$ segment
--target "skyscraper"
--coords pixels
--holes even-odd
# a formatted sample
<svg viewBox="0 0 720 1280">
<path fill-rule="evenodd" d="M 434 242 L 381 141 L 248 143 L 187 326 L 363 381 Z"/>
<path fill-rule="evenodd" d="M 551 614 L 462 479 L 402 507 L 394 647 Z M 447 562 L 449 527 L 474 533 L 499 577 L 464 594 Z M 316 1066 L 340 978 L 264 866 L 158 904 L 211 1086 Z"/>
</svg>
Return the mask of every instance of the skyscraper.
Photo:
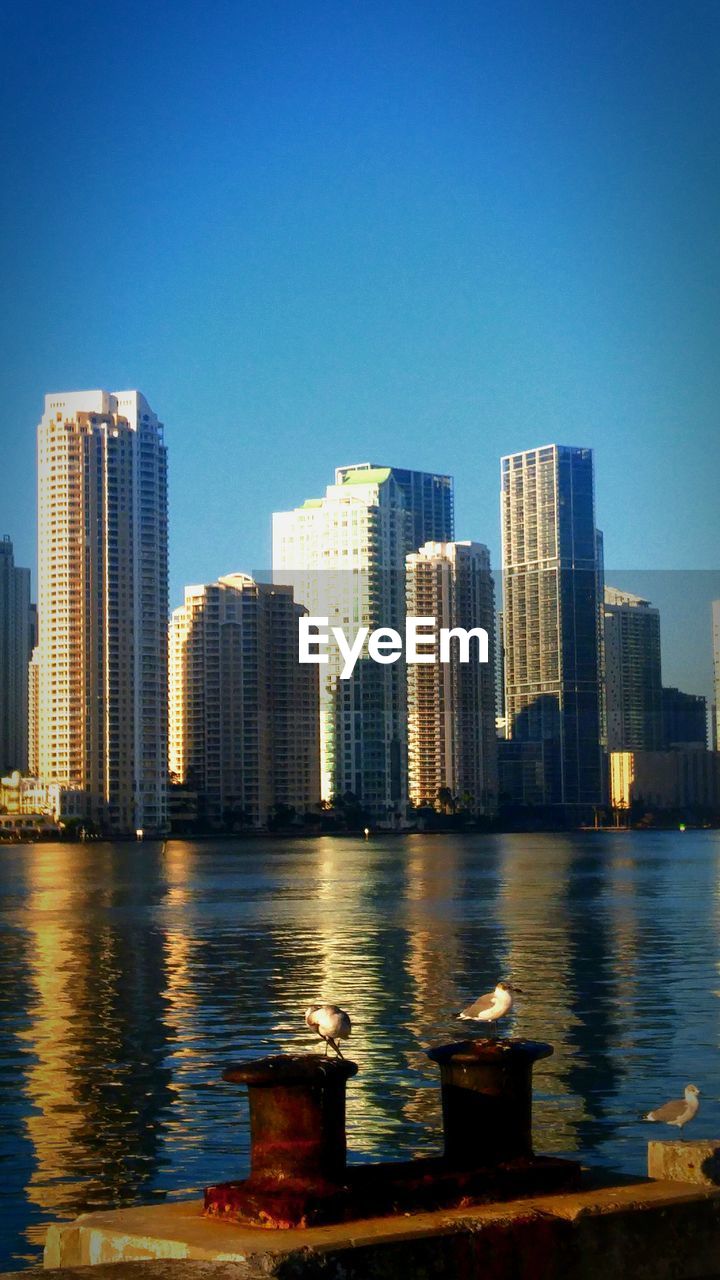
<svg viewBox="0 0 720 1280">
<path fill-rule="evenodd" d="M 327 617 L 331 626 L 342 627 L 347 639 L 353 641 L 359 627 L 393 627 L 403 632 L 405 617 L 405 558 L 411 538 L 409 518 L 402 491 L 390 468 L 361 469 L 350 472 L 341 483 L 328 486 L 325 497 L 306 501 L 302 507 L 273 516 L 273 574 L 276 581 L 293 584 L 295 597 L 314 616 Z M 349 679 L 341 679 L 343 660 L 336 645 L 328 649 L 328 663 L 320 668 L 320 725 L 322 794 L 326 800 L 352 793 L 378 820 L 395 821 L 404 816 L 407 800 L 406 751 L 406 688 L 403 662 L 381 665 L 363 655 Z"/>
<path fill-rule="evenodd" d="M 408 534 L 408 552 L 415 551 L 428 541 L 441 542 L 451 542 L 454 536 L 454 493 L 453 480 L 451 476 L 399 468 L 381 468 L 378 464 L 362 463 L 336 468 L 335 481 L 340 485 L 361 479 L 361 473 L 385 469 L 389 471 L 401 491 L 406 509 L 409 513 Z"/>
<path fill-rule="evenodd" d="M 659 611 L 642 598 L 606 585 L 604 592 L 604 657 L 607 721 L 607 745 L 609 751 L 661 750 L 663 744 L 660 627 Z"/>
<path fill-rule="evenodd" d="M 428 543 L 407 557 L 407 615 L 434 618 L 438 628 L 482 628 L 488 635 L 488 663 L 477 662 L 476 640 L 471 643 L 470 660 L 462 663 L 457 639 L 451 643 L 451 661 L 408 665 L 408 744 L 410 800 L 416 805 L 435 805 L 441 790 L 447 790 L 463 805 L 475 813 L 490 814 L 496 811 L 498 790 L 495 712 L 495 680 L 494 591 L 489 552 L 482 544 L 470 542 Z"/>
<path fill-rule="evenodd" d="M 543 758 L 543 803 L 570 806 L 600 803 L 604 794 L 601 745 L 602 719 L 600 654 L 601 650 L 599 541 L 595 524 L 592 450 L 552 445 L 503 457 L 501 464 L 501 508 L 502 522 L 506 715 L 509 738 L 541 743 Z"/>
<path fill-rule="evenodd" d="M 712 750 L 720 752 L 720 600 L 713 600 L 712 605 L 712 740 Z"/>
<path fill-rule="evenodd" d="M 15 566 L 13 544 L 7 535 L 0 539 L 0 771 L 7 773 L 13 770 L 25 771 L 28 766 L 28 667 L 33 641 L 33 612 L 30 600 L 30 569 Z"/>
<path fill-rule="evenodd" d="M 297 661 L 298 619 L 306 611 L 294 602 L 292 588 L 259 583 L 244 574 L 230 574 L 211 584 L 186 587 L 184 604 L 173 612 L 170 629 L 170 769 L 177 779 L 198 791 L 203 818 L 212 826 L 236 824 L 265 825 L 277 806 L 294 809 L 299 815 L 317 806 L 320 799 L 318 668 Z"/>
<path fill-rule="evenodd" d="M 167 532 L 166 454 L 162 425 L 139 391 L 94 391 L 48 394 L 38 433 L 38 491 L 39 641 L 37 653 L 38 769 L 43 780 L 82 789 L 87 795 L 87 817 L 109 832 L 163 831 L 166 819 L 167 724 Z"/>
</svg>

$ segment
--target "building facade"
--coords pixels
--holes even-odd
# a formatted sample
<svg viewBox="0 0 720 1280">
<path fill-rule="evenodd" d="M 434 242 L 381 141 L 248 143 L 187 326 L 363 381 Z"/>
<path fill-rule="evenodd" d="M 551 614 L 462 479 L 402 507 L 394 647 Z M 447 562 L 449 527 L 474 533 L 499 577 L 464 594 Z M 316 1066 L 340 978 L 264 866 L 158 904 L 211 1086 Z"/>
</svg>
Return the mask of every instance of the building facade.
<svg viewBox="0 0 720 1280">
<path fill-rule="evenodd" d="M 715 751 L 720 751 L 720 600 L 713 600 L 712 605 L 712 732 L 711 743 Z"/>
<path fill-rule="evenodd" d="M 339 626 L 351 643 L 360 627 L 393 627 L 403 633 L 405 622 L 405 557 L 411 541 L 411 524 L 401 488 L 389 468 L 362 469 L 347 474 L 342 483 L 329 486 L 324 498 L 307 500 L 302 507 L 273 516 L 273 574 L 276 581 L 292 583 L 295 595 L 312 616 L 328 618 L 330 626 Z M 393 825 L 403 820 L 407 805 L 406 730 L 406 682 L 403 662 L 380 665 L 363 653 L 350 679 L 342 679 L 343 660 L 337 645 L 329 646 L 327 664 L 320 668 L 320 703 L 321 787 L 324 801 L 350 794 L 377 820 Z"/>
<path fill-rule="evenodd" d="M 602 746 L 603 708 L 601 681 L 601 589 L 600 542 L 595 524 L 592 450 L 553 445 L 504 457 L 501 463 L 501 502 L 503 562 L 503 610 L 505 666 L 505 707 L 508 738 L 540 743 L 543 755 L 543 805 L 586 806 L 601 803 L 605 793 Z"/>
<path fill-rule="evenodd" d="M 716 819 L 720 814 L 720 754 L 700 747 L 651 752 L 613 752 L 610 757 L 611 797 L 613 807 L 621 810 L 642 809 L 646 811 L 692 811 L 699 816 Z"/>
<path fill-rule="evenodd" d="M 186 587 L 184 604 L 172 614 L 170 633 L 170 769 L 175 781 L 197 793 L 197 817 L 209 827 L 264 826 L 278 809 L 302 814 L 318 807 L 320 795 L 318 667 L 297 662 L 298 620 L 305 611 L 295 603 L 291 587 L 258 583 L 245 574 L 231 574 L 210 585 Z"/>
<path fill-rule="evenodd" d="M 659 750 L 663 747 L 660 624 L 659 611 L 642 598 L 606 585 L 604 592 L 604 659 L 607 729 L 608 751 Z"/>
<path fill-rule="evenodd" d="M 163 832 L 166 824 L 167 733 L 167 502 L 166 457 L 162 425 L 139 391 L 110 392 L 100 390 L 48 395 L 38 433 L 38 589 L 39 637 L 36 656 L 36 751 L 38 771 L 43 781 L 86 792 L 87 817 L 108 833 Z"/>
<path fill-rule="evenodd" d="M 0 803 L 9 814 L 48 814 L 58 823 L 68 819 L 82 819 L 85 814 L 85 793 L 77 789 L 66 789 L 55 783 L 47 783 L 33 776 L 22 775 L 16 770 L 11 775 L 0 778 Z"/>
<path fill-rule="evenodd" d="M 381 468 L 378 464 L 362 463 L 336 469 L 335 481 L 338 486 L 358 479 L 358 473 L 383 470 L 388 470 L 400 490 L 409 518 L 407 529 L 408 541 L 407 552 L 415 551 L 428 542 L 451 542 L 454 537 L 454 486 L 452 476 L 398 468 Z"/>
<path fill-rule="evenodd" d="M 477 642 L 472 640 L 469 661 L 462 662 L 458 641 L 452 641 L 450 662 L 408 663 L 408 764 L 410 801 L 416 806 L 436 805 L 442 793 L 448 793 L 465 809 L 484 816 L 496 813 L 498 796 L 497 742 L 495 720 L 495 668 L 494 588 L 488 549 L 482 544 L 470 542 L 429 542 L 407 557 L 406 599 L 408 616 L 434 618 L 437 628 L 481 628 L 488 635 L 488 662 L 478 662 Z"/>
<path fill-rule="evenodd" d="M 663 746 L 666 750 L 684 746 L 705 748 L 707 744 L 707 702 L 705 696 L 686 693 L 674 687 L 662 687 Z"/>
<path fill-rule="evenodd" d="M 15 566 L 13 544 L 9 537 L 5 535 L 0 541 L 0 770 L 7 772 L 17 769 L 24 772 L 28 767 L 28 665 L 33 645 L 34 613 L 30 600 L 30 569 Z"/>
</svg>

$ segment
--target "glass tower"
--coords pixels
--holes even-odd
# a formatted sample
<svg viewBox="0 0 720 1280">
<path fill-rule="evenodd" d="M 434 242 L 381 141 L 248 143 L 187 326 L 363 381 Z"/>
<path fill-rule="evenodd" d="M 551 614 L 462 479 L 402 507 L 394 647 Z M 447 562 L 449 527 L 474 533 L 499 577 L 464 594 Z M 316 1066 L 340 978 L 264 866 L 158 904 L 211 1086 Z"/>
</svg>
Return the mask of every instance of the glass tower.
<svg viewBox="0 0 720 1280">
<path fill-rule="evenodd" d="M 598 559 L 600 543 L 595 524 L 593 466 L 591 449 L 552 445 L 503 457 L 501 461 L 501 502 L 504 591 L 505 700 L 509 738 L 539 744 L 542 758 L 542 804 L 578 806 L 602 803 L 605 789 L 603 784 L 601 659 L 602 575 Z"/>
</svg>

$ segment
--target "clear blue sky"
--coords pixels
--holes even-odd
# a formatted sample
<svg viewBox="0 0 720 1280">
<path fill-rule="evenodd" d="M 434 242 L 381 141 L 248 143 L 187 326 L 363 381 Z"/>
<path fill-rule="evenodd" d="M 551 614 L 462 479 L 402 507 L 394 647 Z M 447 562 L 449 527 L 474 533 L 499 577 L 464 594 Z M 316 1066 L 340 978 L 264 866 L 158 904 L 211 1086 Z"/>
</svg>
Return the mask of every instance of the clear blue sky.
<svg viewBox="0 0 720 1280">
<path fill-rule="evenodd" d="M 595 447 L 598 508 L 610 568 L 719 567 L 720 247 L 720 6 L 716 0 L 570 0 L 554 3 L 413 1 L 226 3 L 22 3 L 5 4 L 2 19 L 4 162 L 2 276 L 9 297 L 2 326 L 2 531 L 13 535 L 20 563 L 34 563 L 34 431 L 46 390 L 140 387 L 166 423 L 171 467 L 171 599 L 177 604 L 183 584 L 269 563 L 270 513 L 322 492 L 336 464 L 368 459 L 455 473 L 459 535 L 488 542 L 497 563 L 499 455 L 551 440 Z"/>
</svg>

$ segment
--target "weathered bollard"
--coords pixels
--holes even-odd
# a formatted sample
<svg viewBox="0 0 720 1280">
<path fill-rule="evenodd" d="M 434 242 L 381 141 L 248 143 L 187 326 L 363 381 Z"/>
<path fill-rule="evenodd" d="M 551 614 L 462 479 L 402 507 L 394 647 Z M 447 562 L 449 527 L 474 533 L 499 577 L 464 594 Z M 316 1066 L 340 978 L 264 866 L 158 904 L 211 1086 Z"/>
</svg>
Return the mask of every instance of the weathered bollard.
<svg viewBox="0 0 720 1280">
<path fill-rule="evenodd" d="M 267 1227 L 305 1226 L 334 1219 L 345 1193 L 344 1180 L 346 1168 L 345 1101 L 347 1080 L 358 1072 L 357 1065 L 349 1060 L 312 1055 L 278 1055 L 230 1067 L 222 1073 L 227 1082 L 247 1085 L 250 1111 L 251 1163 L 250 1177 L 242 1182 L 227 1182 L 205 1190 L 205 1213 L 214 1216 L 227 1216 Z"/>
<path fill-rule="evenodd" d="M 532 1158 L 532 1069 L 535 1062 L 552 1054 L 553 1046 L 541 1042 L 501 1039 L 476 1039 L 443 1046 L 430 1050 L 427 1056 L 440 1065 L 445 1151 L 445 1159 L 450 1167 L 461 1168 L 489 1167 L 520 1158 Z"/>
<path fill-rule="evenodd" d="M 251 1166 L 248 1179 L 213 1185 L 205 1190 L 205 1214 L 247 1225 L 276 1228 L 306 1227 L 381 1215 L 413 1212 L 567 1189 L 577 1186 L 580 1170 L 576 1163 L 545 1156 L 533 1158 L 531 1130 L 531 1075 L 534 1062 L 553 1053 L 550 1045 L 535 1042 L 482 1039 L 447 1045 L 431 1050 L 428 1056 L 440 1065 L 446 1154 L 396 1162 L 346 1165 L 345 1100 L 347 1080 L 359 1070 L 353 1061 L 316 1055 L 278 1055 L 230 1067 L 223 1072 L 224 1080 L 247 1086 L 250 1106 Z"/>
</svg>

